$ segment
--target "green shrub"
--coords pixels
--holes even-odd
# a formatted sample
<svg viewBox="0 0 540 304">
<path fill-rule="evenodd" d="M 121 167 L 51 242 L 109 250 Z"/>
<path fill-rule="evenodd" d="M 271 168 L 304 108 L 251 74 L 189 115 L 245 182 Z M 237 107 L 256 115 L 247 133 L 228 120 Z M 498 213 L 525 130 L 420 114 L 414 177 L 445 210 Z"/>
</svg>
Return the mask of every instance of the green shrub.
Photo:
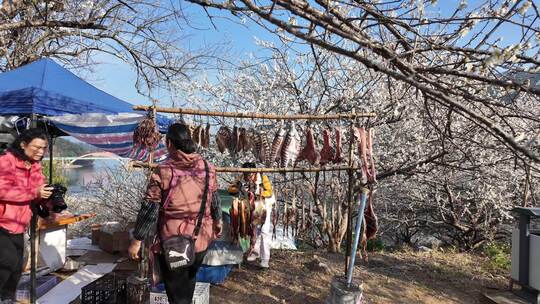
<svg viewBox="0 0 540 304">
<path fill-rule="evenodd" d="M 60 184 L 67 187 L 69 182 L 66 173 L 63 168 L 62 163 L 62 162 L 58 160 L 56 161 L 53 160 L 53 184 Z M 47 183 L 49 183 L 49 176 L 50 168 L 49 161 L 47 160 L 42 162 L 42 171 L 45 177 L 46 184 Z"/>
<path fill-rule="evenodd" d="M 377 239 L 368 240 L 367 245 L 367 250 L 371 252 L 374 251 L 381 252 L 385 250 L 385 247 L 383 242 L 381 239 L 377 238 Z"/>
<path fill-rule="evenodd" d="M 489 259 L 490 268 L 501 271 L 509 271 L 511 266 L 510 253 L 511 248 L 508 243 L 493 242 L 489 243 L 483 247 L 483 252 Z"/>
</svg>

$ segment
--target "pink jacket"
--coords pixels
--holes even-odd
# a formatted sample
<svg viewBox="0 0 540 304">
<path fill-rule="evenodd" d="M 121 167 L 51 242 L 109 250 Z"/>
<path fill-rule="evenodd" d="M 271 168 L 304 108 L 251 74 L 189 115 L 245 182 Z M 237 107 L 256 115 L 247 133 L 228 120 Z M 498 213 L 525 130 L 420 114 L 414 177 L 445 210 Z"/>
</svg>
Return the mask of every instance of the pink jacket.
<svg viewBox="0 0 540 304">
<path fill-rule="evenodd" d="M 25 162 L 17 157 L 12 152 L 8 152 L 0 156 L 0 227 L 13 234 L 17 234 L 25 232 L 32 215 L 30 203 L 39 201 L 39 194 L 37 190 L 43 184 L 45 179 L 42 172 L 40 163 L 33 163 L 29 169 L 26 168 Z"/>
<path fill-rule="evenodd" d="M 151 177 L 146 195 L 146 199 L 157 203 L 163 204 L 169 191 L 171 191 L 171 198 L 168 206 L 164 213 L 160 213 L 160 219 L 159 232 L 162 238 L 166 239 L 174 235 L 184 234 L 191 235 L 195 227 L 197 217 L 202 199 L 202 194 L 204 189 L 205 175 L 204 163 L 202 158 L 198 153 L 188 154 L 177 151 L 175 155 L 171 155 L 169 159 L 158 167 Z M 209 162 L 209 188 L 205 212 L 199 234 L 195 244 L 195 248 L 196 252 L 201 252 L 206 250 L 210 242 L 216 238 L 213 232 L 213 221 L 211 217 L 211 203 L 212 195 L 217 189 L 217 182 L 214 168 Z M 172 176 L 172 172 L 171 167 L 175 168 L 176 173 L 179 177 L 175 189 L 169 189 Z"/>
</svg>

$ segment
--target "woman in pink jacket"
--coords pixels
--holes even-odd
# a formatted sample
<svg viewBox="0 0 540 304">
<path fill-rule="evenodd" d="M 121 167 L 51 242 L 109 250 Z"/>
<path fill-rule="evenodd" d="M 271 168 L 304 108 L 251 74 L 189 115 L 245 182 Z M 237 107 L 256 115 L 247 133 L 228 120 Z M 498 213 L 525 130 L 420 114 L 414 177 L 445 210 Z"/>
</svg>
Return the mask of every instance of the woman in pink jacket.
<svg viewBox="0 0 540 304">
<path fill-rule="evenodd" d="M 161 242 L 177 235 L 192 235 L 196 229 L 199 214 L 202 209 L 202 219 L 199 232 L 195 242 L 195 256 L 194 263 L 189 267 L 171 270 L 167 267 L 163 252 L 157 256 L 161 269 L 162 280 L 165 284 L 169 304 L 191 304 L 195 288 L 197 272 L 201 265 L 209 244 L 221 234 L 222 226 L 221 216 L 222 216 L 221 204 L 217 190 L 216 174 L 213 165 L 206 162 L 200 154 L 196 153 L 196 147 L 192 139 L 188 128 L 184 124 L 175 123 L 169 127 L 166 137 L 169 158 L 158 167 L 151 176 L 146 192 L 145 198 L 141 204 L 133 234 L 134 238 L 128 250 L 131 259 L 139 259 L 139 252 L 142 242 L 157 224 L 157 233 Z M 205 209 L 201 208 L 204 193 L 207 193 Z"/>
<path fill-rule="evenodd" d="M 18 136 L 4 154 L 0 156 L 0 296 L 2 301 L 8 302 L 14 300 L 16 288 L 22 272 L 24 245 L 23 234 L 26 230 L 32 216 L 31 204 L 47 198 L 52 194 L 52 188 L 45 185 L 40 162 L 47 150 L 48 142 L 47 135 L 38 129 L 28 129 Z"/>
</svg>

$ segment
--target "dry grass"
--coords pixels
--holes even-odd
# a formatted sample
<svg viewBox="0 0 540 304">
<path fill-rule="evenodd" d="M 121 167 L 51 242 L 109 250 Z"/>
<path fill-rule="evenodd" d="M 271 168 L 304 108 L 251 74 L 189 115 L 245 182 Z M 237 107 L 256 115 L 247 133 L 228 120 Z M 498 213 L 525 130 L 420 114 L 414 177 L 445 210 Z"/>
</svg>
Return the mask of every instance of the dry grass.
<svg viewBox="0 0 540 304">
<path fill-rule="evenodd" d="M 355 268 L 355 281 L 362 281 L 366 303 L 475 303 L 479 301 L 481 293 L 487 289 L 495 288 L 502 289 L 507 285 L 503 275 L 486 272 L 484 265 L 488 262 L 486 258 L 471 254 L 439 251 L 425 252 L 416 252 L 408 249 L 393 253 L 377 253 L 372 256 L 367 266 L 362 262 Z M 235 270 L 222 286 L 213 286 L 211 290 L 211 303 L 291 303 L 296 304 L 323 303 L 329 292 L 330 283 L 334 275 L 343 275 L 343 256 L 317 252 L 273 251 L 270 270 L 263 271 L 252 265 L 247 265 Z M 330 272 L 312 271 L 305 265 L 313 260 L 314 255 L 330 267 Z"/>
</svg>

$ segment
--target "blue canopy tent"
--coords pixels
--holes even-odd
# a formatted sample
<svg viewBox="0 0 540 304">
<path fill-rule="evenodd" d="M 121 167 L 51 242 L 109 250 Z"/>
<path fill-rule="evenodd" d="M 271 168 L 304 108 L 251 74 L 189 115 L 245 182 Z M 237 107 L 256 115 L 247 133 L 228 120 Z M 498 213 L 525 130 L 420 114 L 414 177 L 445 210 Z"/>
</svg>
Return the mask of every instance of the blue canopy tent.
<svg viewBox="0 0 540 304">
<path fill-rule="evenodd" d="M 149 153 L 144 149 L 133 148 L 132 132 L 144 115 L 137 115 L 132 109 L 132 105 L 100 90 L 91 85 L 50 59 L 46 58 L 34 62 L 11 71 L 0 74 L 0 116 L 45 117 L 45 125 L 56 126 L 48 129 L 51 136 L 75 133 L 77 138 L 94 145 L 106 151 L 111 150 L 122 156 L 138 158 L 146 158 Z M 35 303 L 36 265 L 35 248 L 36 218 L 34 214 L 31 224 L 31 244 L 32 248 L 31 269 L 31 302 Z M 171 121 L 163 116 L 158 116 L 158 125 L 161 131 L 165 131 Z M 52 144 L 51 149 L 51 170 L 52 168 Z M 64 132 L 55 132 L 51 129 L 60 130 Z M 52 183 L 52 169 L 51 174 L 49 183 Z M 82 120 L 87 122 L 81 127 Z"/>
<path fill-rule="evenodd" d="M 133 113 L 133 105 L 96 88 L 50 59 L 44 58 L 11 71 L 0 74 L 0 115 L 28 115 L 35 114 L 45 116 L 56 116 L 70 114 L 101 113 L 106 114 Z M 158 116 L 158 125 L 162 133 L 172 123 L 166 116 Z"/>
<path fill-rule="evenodd" d="M 149 156 L 144 149 L 133 149 L 132 132 L 145 115 L 133 111 L 133 105 L 96 88 L 50 59 L 44 58 L 11 71 L 0 74 L 0 115 L 12 115 L 23 116 L 36 115 L 46 117 L 47 121 L 52 123 L 53 128 L 49 128 L 49 132 L 53 135 L 72 135 L 82 141 L 86 142 L 99 148 L 122 156 L 142 160 Z M 160 132 L 165 132 L 172 121 L 164 116 L 158 114 L 157 121 Z"/>
</svg>

